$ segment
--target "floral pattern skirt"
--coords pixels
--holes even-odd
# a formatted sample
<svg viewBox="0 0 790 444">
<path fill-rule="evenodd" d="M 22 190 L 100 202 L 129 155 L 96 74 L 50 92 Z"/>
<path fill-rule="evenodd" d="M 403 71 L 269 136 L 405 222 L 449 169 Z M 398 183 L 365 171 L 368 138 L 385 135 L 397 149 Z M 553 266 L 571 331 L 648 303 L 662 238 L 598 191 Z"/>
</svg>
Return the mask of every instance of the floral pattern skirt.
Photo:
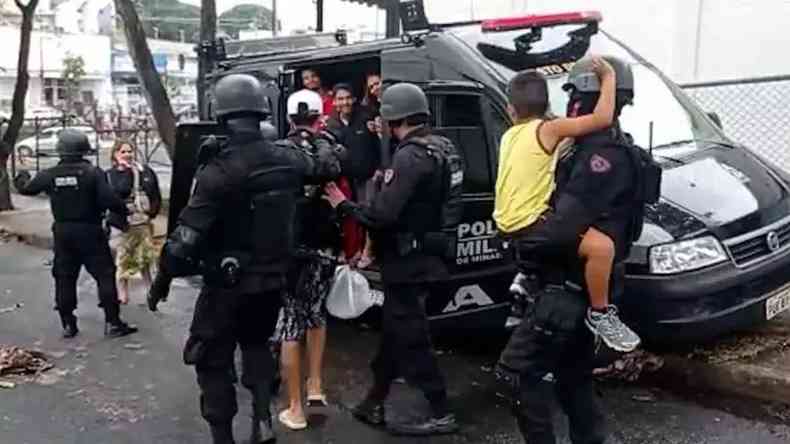
<svg viewBox="0 0 790 444">
<path fill-rule="evenodd" d="M 149 223 L 144 225 L 131 226 L 127 231 L 122 233 L 117 247 L 116 258 L 117 278 L 124 280 L 132 278 L 136 276 L 144 270 L 150 270 L 155 265 L 156 257 L 156 252 L 153 243 L 153 225 Z"/>
</svg>

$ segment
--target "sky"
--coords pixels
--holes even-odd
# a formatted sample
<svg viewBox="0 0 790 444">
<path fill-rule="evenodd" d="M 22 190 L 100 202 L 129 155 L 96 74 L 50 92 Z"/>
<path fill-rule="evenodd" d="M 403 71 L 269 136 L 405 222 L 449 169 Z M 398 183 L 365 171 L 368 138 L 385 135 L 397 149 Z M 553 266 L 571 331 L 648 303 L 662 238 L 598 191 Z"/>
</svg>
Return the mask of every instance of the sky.
<svg viewBox="0 0 790 444">
<path fill-rule="evenodd" d="M 509 14 L 512 8 L 524 7 L 526 0 L 426 0 L 426 12 L 432 22 L 442 22 L 495 17 Z M 385 15 L 382 11 L 362 5 L 341 0 L 325 0 L 325 30 L 329 31 L 344 27 L 366 26 L 369 30 L 383 33 L 385 28 Z M 283 25 L 283 29 L 286 34 L 295 29 L 304 29 L 315 25 L 316 19 L 314 0 L 277 0 L 278 15 Z M 219 13 L 240 4 L 261 4 L 270 8 L 273 0 L 216 0 Z M 199 5 L 201 0 L 181 0 L 187 3 Z"/>
</svg>

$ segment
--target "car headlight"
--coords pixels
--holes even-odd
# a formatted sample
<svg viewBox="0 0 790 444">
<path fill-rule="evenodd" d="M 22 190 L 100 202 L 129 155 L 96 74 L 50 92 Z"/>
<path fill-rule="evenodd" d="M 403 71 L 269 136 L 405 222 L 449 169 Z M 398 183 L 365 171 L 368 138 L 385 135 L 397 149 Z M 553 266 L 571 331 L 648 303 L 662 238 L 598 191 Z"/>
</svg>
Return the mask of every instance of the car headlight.
<svg viewBox="0 0 790 444">
<path fill-rule="evenodd" d="M 698 269 L 727 260 L 727 256 L 719 241 L 710 235 L 698 238 L 650 247 L 650 272 L 656 274 L 669 274 Z"/>
</svg>

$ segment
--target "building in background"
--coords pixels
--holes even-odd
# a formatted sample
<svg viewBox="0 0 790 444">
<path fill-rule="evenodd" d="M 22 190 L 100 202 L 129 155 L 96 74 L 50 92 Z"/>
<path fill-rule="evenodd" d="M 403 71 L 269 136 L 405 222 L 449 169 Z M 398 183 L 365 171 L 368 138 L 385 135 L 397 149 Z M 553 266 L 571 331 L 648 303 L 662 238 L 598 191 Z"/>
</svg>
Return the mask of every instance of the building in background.
<svg viewBox="0 0 790 444">
<path fill-rule="evenodd" d="M 86 105 L 97 103 L 110 105 L 112 97 L 112 87 L 110 81 L 110 40 L 109 36 L 93 35 L 82 35 L 36 31 L 31 33 L 31 44 L 29 60 L 29 69 L 30 81 L 25 108 L 32 111 L 41 108 L 60 108 L 65 104 L 66 92 L 63 79 L 64 57 L 81 57 L 85 63 L 85 74 L 82 78 L 78 87 L 76 100 Z M 16 82 L 16 74 L 19 45 L 19 31 L 17 27 L 6 26 L 0 28 L 0 41 L 4 42 L 4 50 L 0 52 L 0 110 L 10 110 L 11 100 Z"/>
</svg>

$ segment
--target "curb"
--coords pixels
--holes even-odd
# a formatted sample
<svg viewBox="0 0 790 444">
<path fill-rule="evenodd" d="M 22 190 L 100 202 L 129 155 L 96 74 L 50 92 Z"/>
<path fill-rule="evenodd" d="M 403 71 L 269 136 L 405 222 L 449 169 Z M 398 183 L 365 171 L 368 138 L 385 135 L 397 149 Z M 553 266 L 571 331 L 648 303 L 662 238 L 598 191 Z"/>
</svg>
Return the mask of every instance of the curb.
<svg viewBox="0 0 790 444">
<path fill-rule="evenodd" d="M 652 376 L 661 384 L 676 386 L 680 385 L 688 389 L 693 389 L 718 393 L 731 396 L 748 398 L 760 401 L 775 402 L 786 404 L 790 401 L 790 375 L 770 368 L 752 364 L 734 363 L 711 364 L 671 355 L 664 356 L 664 366 Z"/>
</svg>

